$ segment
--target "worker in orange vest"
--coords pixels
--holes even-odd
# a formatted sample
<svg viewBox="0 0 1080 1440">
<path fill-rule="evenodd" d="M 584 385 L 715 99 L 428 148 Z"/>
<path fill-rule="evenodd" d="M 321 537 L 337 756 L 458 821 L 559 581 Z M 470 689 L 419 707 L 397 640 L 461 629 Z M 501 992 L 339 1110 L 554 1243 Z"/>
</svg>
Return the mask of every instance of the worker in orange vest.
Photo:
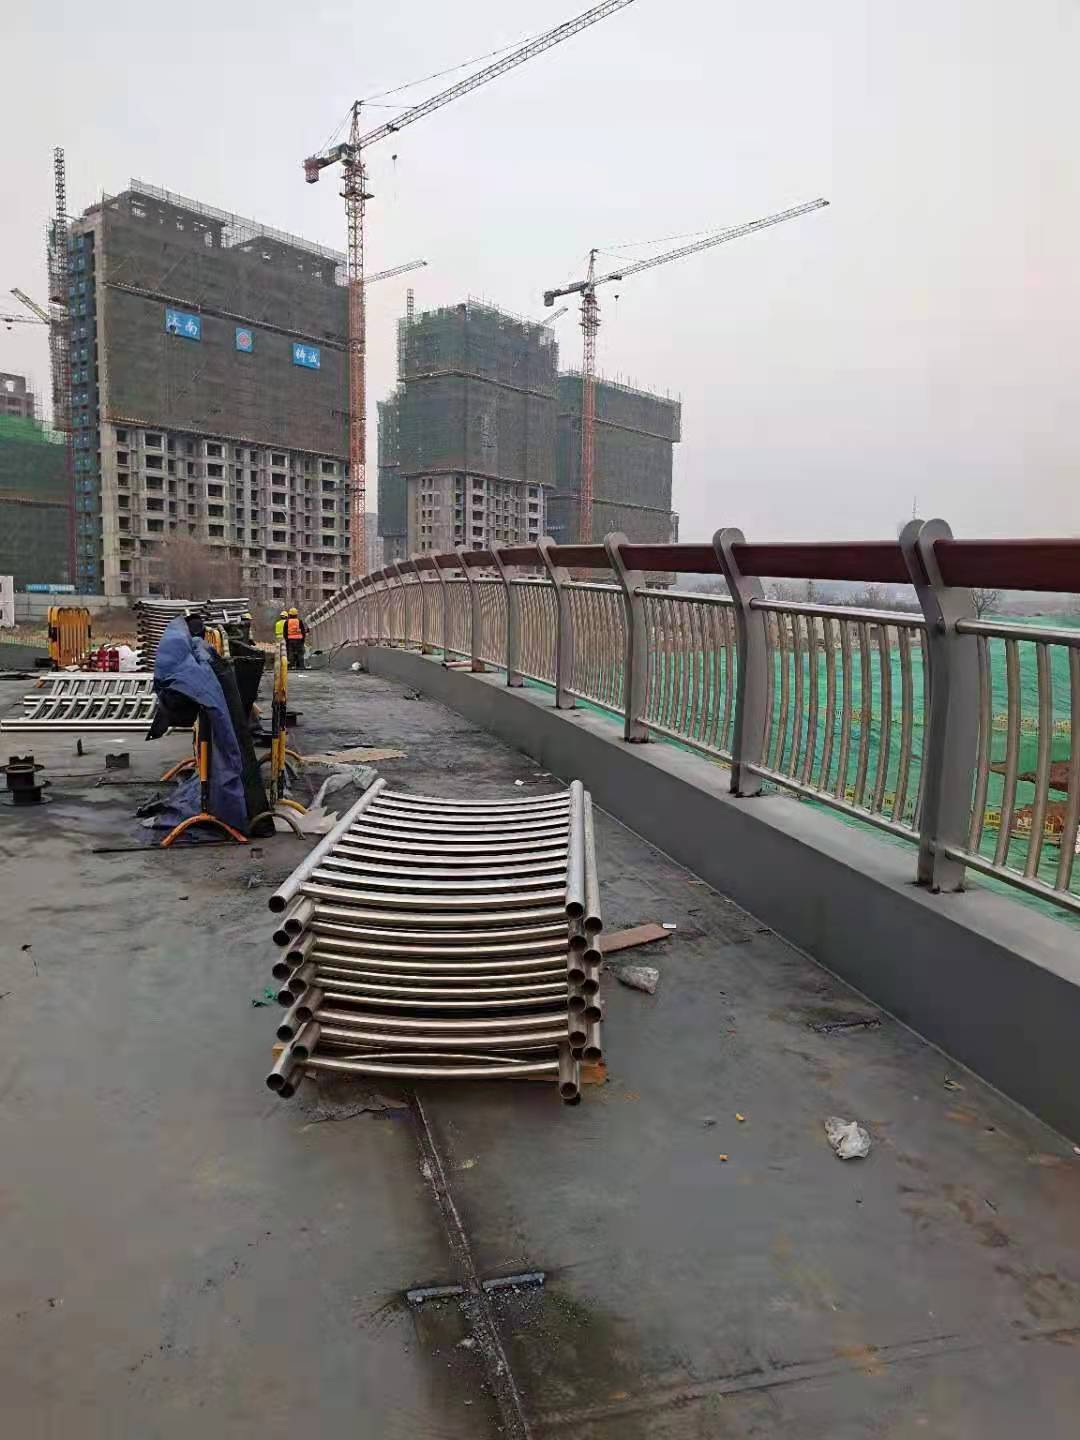
<svg viewBox="0 0 1080 1440">
<path fill-rule="evenodd" d="M 285 633 L 288 663 L 291 668 L 303 669 L 306 633 L 306 628 L 301 618 L 296 607 L 290 607 L 285 626 Z"/>
</svg>

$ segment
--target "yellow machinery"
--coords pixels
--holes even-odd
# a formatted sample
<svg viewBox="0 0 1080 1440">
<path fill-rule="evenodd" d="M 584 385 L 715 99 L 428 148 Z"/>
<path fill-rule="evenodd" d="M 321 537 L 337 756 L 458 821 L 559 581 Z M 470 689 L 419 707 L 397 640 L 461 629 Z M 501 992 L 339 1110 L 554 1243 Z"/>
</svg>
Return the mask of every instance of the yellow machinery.
<svg viewBox="0 0 1080 1440">
<path fill-rule="evenodd" d="M 59 668 L 80 664 L 88 658 L 91 646 L 91 612 L 83 607 L 51 606 L 48 611 L 48 650 L 53 663 Z"/>
<path fill-rule="evenodd" d="M 291 758 L 296 764 L 302 763 L 299 754 L 287 748 L 287 704 L 288 670 L 287 645 L 285 639 L 280 639 L 275 664 L 271 733 L 272 737 L 269 758 L 270 772 L 267 787 L 269 806 L 267 811 L 252 820 L 249 831 L 256 821 L 267 815 L 285 820 L 297 834 L 303 833 L 289 811 L 304 813 L 306 807 L 284 795 L 287 777 L 286 761 Z"/>
</svg>

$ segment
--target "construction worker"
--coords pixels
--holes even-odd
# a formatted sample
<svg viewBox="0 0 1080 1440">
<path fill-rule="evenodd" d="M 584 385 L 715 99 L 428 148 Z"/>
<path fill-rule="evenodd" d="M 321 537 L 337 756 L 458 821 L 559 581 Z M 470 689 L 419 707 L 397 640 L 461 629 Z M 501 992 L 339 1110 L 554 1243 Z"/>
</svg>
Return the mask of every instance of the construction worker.
<svg viewBox="0 0 1080 1440">
<path fill-rule="evenodd" d="M 301 618 L 296 607 L 291 607 L 288 612 L 285 627 L 285 633 L 288 655 L 288 663 L 291 668 L 303 669 L 306 632 L 306 628 Z"/>
<path fill-rule="evenodd" d="M 289 613 L 287 609 L 282 609 L 278 618 L 275 622 L 274 631 L 275 642 L 278 642 L 284 638 L 285 634 L 286 624 L 289 617 Z"/>
</svg>

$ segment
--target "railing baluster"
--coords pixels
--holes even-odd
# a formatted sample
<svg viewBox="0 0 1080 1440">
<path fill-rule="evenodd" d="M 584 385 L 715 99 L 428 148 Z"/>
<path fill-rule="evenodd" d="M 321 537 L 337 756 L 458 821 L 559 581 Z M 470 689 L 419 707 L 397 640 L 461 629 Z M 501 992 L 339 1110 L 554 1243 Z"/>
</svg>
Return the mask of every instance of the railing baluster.
<svg viewBox="0 0 1080 1440">
<path fill-rule="evenodd" d="M 898 823 L 903 821 L 908 788 L 911 761 L 913 717 L 914 710 L 910 632 L 905 626 L 899 626 L 896 631 L 901 673 L 901 730 L 896 778 L 891 818 Z"/>
<path fill-rule="evenodd" d="M 1018 647 L 1016 640 L 1005 640 L 1007 704 L 1007 728 L 1005 766 L 1000 813 L 999 834 L 995 848 L 994 863 L 1000 866 L 1007 858 L 1015 810 L 1019 759 L 1019 747 L 1022 712 L 1020 688 Z"/>
<path fill-rule="evenodd" d="M 822 623 L 822 648 L 826 685 L 821 764 L 817 779 L 817 788 L 822 791 L 828 791 L 834 742 L 836 713 L 835 643 L 833 632 L 833 619 L 824 616 Z"/>
<path fill-rule="evenodd" d="M 1070 887 L 1076 855 L 1078 832 L 1080 828 L 1080 650 L 1070 648 L 1068 657 L 1070 682 L 1070 756 L 1067 773 L 1067 801 L 1061 836 L 1061 847 L 1055 885 L 1063 892 Z"/>
<path fill-rule="evenodd" d="M 876 813 L 881 813 L 884 807 L 890 759 L 892 722 L 892 701 L 891 664 L 888 629 L 886 624 L 878 624 L 879 690 L 880 720 L 879 727 L 879 753 L 874 788 L 872 810 Z"/>
<path fill-rule="evenodd" d="M 1044 839 L 1050 777 L 1050 762 L 1053 719 L 1053 691 L 1046 643 L 1036 642 L 1038 713 L 1038 733 L 1034 799 L 1031 809 L 1031 828 L 1028 852 L 1024 873 L 1028 879 L 1037 875 Z"/>
</svg>

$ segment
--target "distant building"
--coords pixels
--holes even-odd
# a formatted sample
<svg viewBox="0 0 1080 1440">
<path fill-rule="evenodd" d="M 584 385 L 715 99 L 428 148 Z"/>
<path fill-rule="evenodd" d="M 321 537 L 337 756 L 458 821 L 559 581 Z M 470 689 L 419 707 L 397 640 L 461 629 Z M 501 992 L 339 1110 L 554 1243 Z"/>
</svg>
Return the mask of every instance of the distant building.
<svg viewBox="0 0 1080 1440">
<path fill-rule="evenodd" d="M 544 491 L 554 480 L 554 437 L 557 352 L 551 329 L 519 319 L 490 306 L 471 301 L 420 314 L 400 322 L 397 410 L 397 477 L 389 460 L 380 469 L 380 510 L 383 537 L 400 543 L 400 506 L 404 487 L 406 553 L 486 548 L 538 539 L 544 528 Z"/>
<path fill-rule="evenodd" d="M 129 189 L 92 207 L 71 223 L 68 239 L 68 312 L 72 376 L 70 409 L 75 441 L 77 587 L 119 598 L 160 590 L 170 541 L 192 537 L 215 554 L 243 592 L 258 601 L 318 602 L 348 579 L 347 434 L 347 308 L 342 255 L 269 228 L 135 181 Z"/>
<path fill-rule="evenodd" d="M 677 537 L 677 518 L 671 510 L 674 445 L 681 440 L 681 402 L 603 379 L 596 385 L 592 539 L 599 539 L 611 531 L 623 531 L 631 540 L 666 544 Z M 577 372 L 559 374 L 555 487 L 547 502 L 547 532 L 560 544 L 579 541 L 582 380 Z"/>
<path fill-rule="evenodd" d="M 382 547 L 377 568 L 407 556 L 407 485 L 400 468 L 399 439 L 400 389 L 378 405 L 378 532 Z"/>
<path fill-rule="evenodd" d="M 378 517 L 375 512 L 365 512 L 365 551 L 364 574 L 383 567 L 383 542 L 378 533 L 377 525 Z"/>
<path fill-rule="evenodd" d="M 65 445 L 61 436 L 43 427 L 36 419 L 0 414 L 0 573 L 13 576 L 16 591 L 34 583 L 71 584 L 69 569 L 69 546 L 71 511 L 68 488 Z"/>
<path fill-rule="evenodd" d="M 27 377 L 17 374 L 0 372 L 0 416 L 35 419 L 38 413 L 36 395 L 30 389 Z"/>
</svg>

